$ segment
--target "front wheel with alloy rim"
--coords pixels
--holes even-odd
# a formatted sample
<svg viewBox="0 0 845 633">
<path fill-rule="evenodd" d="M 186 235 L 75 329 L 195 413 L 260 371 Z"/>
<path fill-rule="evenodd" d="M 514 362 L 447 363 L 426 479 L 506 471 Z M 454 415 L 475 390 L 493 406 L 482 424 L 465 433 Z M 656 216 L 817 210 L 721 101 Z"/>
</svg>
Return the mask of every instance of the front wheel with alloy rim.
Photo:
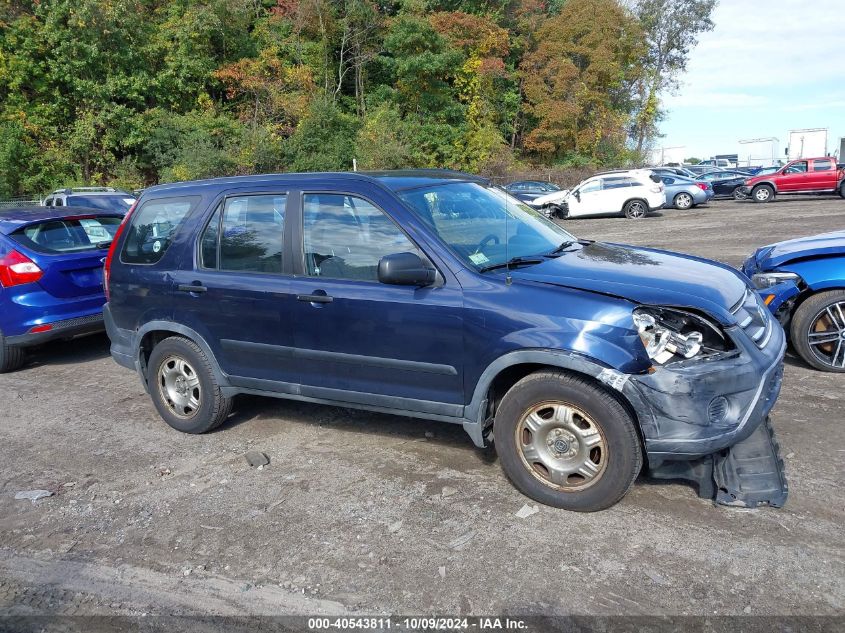
<svg viewBox="0 0 845 633">
<path fill-rule="evenodd" d="M 493 429 L 496 450 L 505 473 L 517 488 L 532 499 L 551 506 L 577 511 L 597 511 L 612 506 L 626 494 L 642 467 L 642 450 L 633 418 L 615 396 L 585 377 L 563 371 L 550 370 L 533 373 L 522 379 L 505 394 L 496 413 Z"/>
<path fill-rule="evenodd" d="M 623 210 L 625 217 L 632 219 L 640 219 L 645 218 L 648 212 L 648 206 L 643 200 L 631 200 L 624 205 Z"/>
<path fill-rule="evenodd" d="M 775 195 L 774 189 L 768 185 L 757 185 L 752 189 L 751 196 L 754 201 L 760 203 L 766 203 L 772 201 Z"/>
<path fill-rule="evenodd" d="M 676 209 L 681 210 L 686 210 L 690 209 L 693 205 L 693 198 L 689 193 L 681 192 L 675 196 L 673 203 Z"/>
<path fill-rule="evenodd" d="M 746 200 L 748 196 L 742 191 L 742 187 L 737 187 L 733 190 L 732 195 L 733 199 L 739 201 Z"/>
<path fill-rule="evenodd" d="M 209 360 L 200 347 L 187 338 L 175 336 L 163 340 L 152 350 L 147 365 L 147 380 L 151 397 L 160 416 L 173 428 L 183 432 L 195 434 L 210 431 L 224 422 L 231 410 L 232 400 L 222 394 Z"/>
<path fill-rule="evenodd" d="M 819 293 L 808 298 L 796 310 L 791 323 L 791 340 L 796 351 L 808 364 L 817 369 L 830 372 L 845 373 L 845 290 L 834 290 Z"/>
</svg>

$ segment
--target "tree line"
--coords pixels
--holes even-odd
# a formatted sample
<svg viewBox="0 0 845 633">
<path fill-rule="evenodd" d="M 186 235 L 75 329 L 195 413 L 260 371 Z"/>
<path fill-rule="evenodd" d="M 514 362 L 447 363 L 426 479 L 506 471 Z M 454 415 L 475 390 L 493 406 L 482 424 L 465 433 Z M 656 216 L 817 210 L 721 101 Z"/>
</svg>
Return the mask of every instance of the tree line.
<svg viewBox="0 0 845 633">
<path fill-rule="evenodd" d="M 355 159 L 359 169 L 446 167 L 484 173 L 514 165 L 606 165 L 639 162 L 658 132 L 662 95 L 675 88 L 699 33 L 711 29 L 714 0 L 101 0 L 0 0 L 0 197 L 35 195 L 59 186 L 103 183 L 133 188 L 159 182 L 234 174 L 279 171 L 350 170 Z"/>
</svg>

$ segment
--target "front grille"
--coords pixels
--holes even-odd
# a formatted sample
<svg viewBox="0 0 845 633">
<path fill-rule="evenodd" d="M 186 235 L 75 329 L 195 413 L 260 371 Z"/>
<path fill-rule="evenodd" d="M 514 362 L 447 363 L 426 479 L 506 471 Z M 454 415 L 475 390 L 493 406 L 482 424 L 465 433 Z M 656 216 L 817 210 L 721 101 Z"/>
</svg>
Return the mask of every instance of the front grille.
<svg viewBox="0 0 845 633">
<path fill-rule="evenodd" d="M 773 327 L 772 319 L 767 309 L 760 300 L 756 292 L 747 288 L 741 300 L 731 309 L 731 313 L 735 316 L 739 325 L 759 348 L 764 348 L 771 338 Z"/>
</svg>

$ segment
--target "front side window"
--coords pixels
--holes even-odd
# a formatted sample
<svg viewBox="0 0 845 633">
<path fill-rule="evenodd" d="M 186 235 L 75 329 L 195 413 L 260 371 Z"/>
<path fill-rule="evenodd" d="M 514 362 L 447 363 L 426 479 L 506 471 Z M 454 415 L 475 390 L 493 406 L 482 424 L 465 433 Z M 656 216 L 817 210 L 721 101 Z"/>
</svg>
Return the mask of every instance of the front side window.
<svg viewBox="0 0 845 633">
<path fill-rule="evenodd" d="M 44 253 L 63 253 L 108 248 L 122 220 L 121 216 L 100 216 L 98 217 L 48 220 L 28 225 L 11 234 L 12 239 L 29 248 Z"/>
<path fill-rule="evenodd" d="M 598 191 L 602 189 L 602 180 L 594 180 L 580 187 L 579 191 L 583 194 L 585 193 L 589 193 Z"/>
<path fill-rule="evenodd" d="M 503 264 L 510 258 L 535 257 L 550 253 L 566 242 L 574 242 L 576 238 L 537 212 L 497 189 L 476 183 L 458 181 L 401 191 L 400 196 L 423 222 L 466 264 L 479 271 Z"/>
<path fill-rule="evenodd" d="M 189 213 L 201 199 L 197 196 L 180 197 L 153 199 L 147 201 L 133 214 L 124 244 L 121 261 L 130 264 L 154 264 L 161 260 L 171 243 L 177 231 Z"/>
<path fill-rule="evenodd" d="M 367 281 L 378 281 L 378 263 L 382 257 L 397 253 L 410 252 L 422 256 L 418 249 L 384 212 L 365 200 L 354 196 L 333 194 L 312 193 L 303 195 L 303 232 L 305 265 L 308 276 Z"/>
<path fill-rule="evenodd" d="M 227 198 L 215 211 L 200 240 L 200 253 L 201 263 L 204 268 L 244 272 L 254 272 L 278 274 L 282 272 L 283 232 L 287 196 L 283 194 L 247 195 Z"/>
<path fill-rule="evenodd" d="M 805 161 L 794 163 L 787 168 L 784 172 L 786 174 L 790 174 L 807 173 L 807 162 Z"/>
<path fill-rule="evenodd" d="M 832 160 L 814 160 L 814 166 L 813 170 L 817 172 L 820 171 L 829 171 L 834 169 L 834 165 Z"/>
</svg>

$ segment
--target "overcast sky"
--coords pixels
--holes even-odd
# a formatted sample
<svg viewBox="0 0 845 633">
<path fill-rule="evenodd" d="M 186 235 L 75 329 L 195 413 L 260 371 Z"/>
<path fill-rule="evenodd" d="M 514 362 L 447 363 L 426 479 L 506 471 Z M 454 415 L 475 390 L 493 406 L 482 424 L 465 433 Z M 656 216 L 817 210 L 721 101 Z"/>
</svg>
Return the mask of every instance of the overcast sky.
<svg viewBox="0 0 845 633">
<path fill-rule="evenodd" d="M 839 0 L 721 0 L 713 15 L 715 30 L 702 36 L 693 52 L 679 92 L 664 99 L 669 114 L 660 127 L 665 137 L 657 142 L 664 146 L 685 146 L 685 156 L 709 157 L 716 154 L 738 152 L 737 140 L 764 137 L 780 138 L 780 151 L 784 152 L 789 130 L 804 128 L 829 128 L 828 152 L 838 151 L 840 137 L 845 136 L 845 3 Z"/>
</svg>

